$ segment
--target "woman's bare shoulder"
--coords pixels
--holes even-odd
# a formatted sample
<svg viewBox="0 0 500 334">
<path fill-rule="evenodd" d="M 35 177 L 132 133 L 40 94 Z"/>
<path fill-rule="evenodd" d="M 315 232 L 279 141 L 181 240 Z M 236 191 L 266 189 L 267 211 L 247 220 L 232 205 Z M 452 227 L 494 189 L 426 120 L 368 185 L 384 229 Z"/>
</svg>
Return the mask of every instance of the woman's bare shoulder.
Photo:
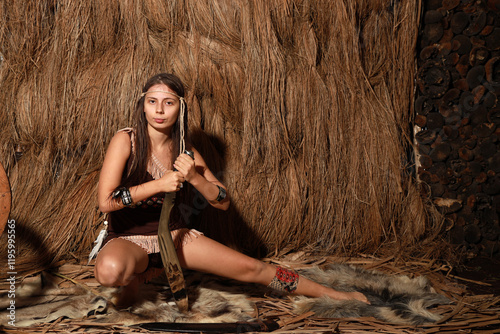
<svg viewBox="0 0 500 334">
<path fill-rule="evenodd" d="M 118 131 L 112 138 L 110 142 L 108 147 L 108 151 L 117 151 L 123 154 L 129 155 L 131 151 L 131 139 L 130 135 L 126 132 L 122 131 Z"/>
</svg>

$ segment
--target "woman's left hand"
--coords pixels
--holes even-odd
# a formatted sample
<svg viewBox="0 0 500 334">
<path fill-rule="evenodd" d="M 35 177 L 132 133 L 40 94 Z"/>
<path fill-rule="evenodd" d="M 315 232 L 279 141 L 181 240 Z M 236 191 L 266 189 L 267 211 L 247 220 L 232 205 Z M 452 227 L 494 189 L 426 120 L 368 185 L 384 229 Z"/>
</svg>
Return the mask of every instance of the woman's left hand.
<svg viewBox="0 0 500 334">
<path fill-rule="evenodd" d="M 184 154 L 179 155 L 174 163 L 174 167 L 183 175 L 186 181 L 190 182 L 190 181 L 197 173 L 195 166 L 195 162 L 193 158 L 191 158 L 188 154 L 182 153 Z"/>
</svg>

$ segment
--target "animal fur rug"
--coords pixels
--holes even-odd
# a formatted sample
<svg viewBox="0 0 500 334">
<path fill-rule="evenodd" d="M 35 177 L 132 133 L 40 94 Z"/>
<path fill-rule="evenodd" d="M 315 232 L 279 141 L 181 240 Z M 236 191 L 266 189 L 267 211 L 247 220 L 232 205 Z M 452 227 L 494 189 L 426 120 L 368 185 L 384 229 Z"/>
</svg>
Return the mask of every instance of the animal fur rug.
<svg viewBox="0 0 500 334">
<path fill-rule="evenodd" d="M 179 313 L 169 292 L 168 285 L 162 277 L 142 286 L 137 302 L 131 307 L 125 310 L 117 310 L 110 301 L 117 289 L 100 287 L 98 296 L 81 287 L 61 289 L 50 283 L 50 275 L 43 275 L 39 282 L 29 285 L 23 285 L 16 292 L 16 326 L 25 326 L 53 321 L 61 317 L 80 319 L 93 315 L 92 321 L 128 325 L 150 322 L 172 322 L 213 323 L 247 321 L 255 320 L 255 307 L 249 296 L 263 296 L 270 292 L 267 288 L 251 284 L 243 284 L 210 275 L 191 272 L 186 272 L 186 281 L 189 295 L 190 309 L 188 314 Z M 361 291 L 370 299 L 370 305 L 357 301 L 339 301 L 328 298 L 309 298 L 295 295 L 291 300 L 297 314 L 314 311 L 316 316 L 328 318 L 363 317 L 372 317 L 390 323 L 397 324 L 416 325 L 434 322 L 440 318 L 428 310 L 431 306 L 451 302 L 445 297 L 435 293 L 427 279 L 423 277 L 391 276 L 375 271 L 369 271 L 348 265 L 334 264 L 324 269 L 316 268 L 299 271 L 302 275 L 321 284 L 333 287 L 340 291 Z M 5 312 L 0 312 L 1 324 L 7 319 Z M 0 309 L 5 311 L 4 303 L 0 301 Z"/>
<path fill-rule="evenodd" d="M 371 317 L 390 323 L 396 324 L 417 325 L 435 322 L 441 317 L 430 312 L 427 308 L 441 304 L 447 304 L 451 302 L 447 297 L 437 294 L 431 286 L 429 281 L 424 276 L 419 276 L 412 279 L 407 276 L 389 276 L 381 272 L 365 270 L 354 266 L 337 264 L 328 266 L 324 271 L 318 268 L 300 271 L 302 275 L 314 281 L 326 286 L 332 287 L 340 291 L 358 291 L 364 293 L 370 302 L 370 305 L 357 301 L 339 301 L 324 297 L 316 298 L 296 297 L 294 301 L 295 310 L 298 314 L 313 310 L 317 316 L 326 318 Z"/>
</svg>

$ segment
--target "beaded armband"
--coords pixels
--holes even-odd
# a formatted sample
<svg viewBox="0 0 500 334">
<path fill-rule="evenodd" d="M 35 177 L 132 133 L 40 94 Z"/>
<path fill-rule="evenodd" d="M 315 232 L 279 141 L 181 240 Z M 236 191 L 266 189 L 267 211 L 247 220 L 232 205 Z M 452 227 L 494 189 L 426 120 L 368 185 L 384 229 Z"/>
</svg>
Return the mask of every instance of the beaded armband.
<svg viewBox="0 0 500 334">
<path fill-rule="evenodd" d="M 276 270 L 275 276 L 271 282 L 268 287 L 276 291 L 281 292 L 286 292 L 290 293 L 296 291 L 298 284 L 299 276 L 297 272 L 278 266 Z"/>
</svg>

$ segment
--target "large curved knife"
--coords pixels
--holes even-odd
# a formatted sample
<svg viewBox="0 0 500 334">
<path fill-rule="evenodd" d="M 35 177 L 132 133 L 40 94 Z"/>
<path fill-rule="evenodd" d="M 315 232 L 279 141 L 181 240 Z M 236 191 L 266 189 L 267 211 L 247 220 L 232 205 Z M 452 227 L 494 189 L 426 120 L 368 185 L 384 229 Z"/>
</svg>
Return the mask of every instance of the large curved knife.
<svg viewBox="0 0 500 334">
<path fill-rule="evenodd" d="M 177 306 L 180 311 L 184 313 L 188 312 L 188 300 L 183 273 L 178 258 L 174 243 L 172 239 L 169 227 L 170 214 L 174 204 L 176 195 L 175 192 L 165 194 L 159 221 L 158 236 L 161 257 L 169 284 L 171 290 Z M 193 152 L 189 151 L 183 152 L 187 154 L 192 158 L 194 157 Z"/>
</svg>

